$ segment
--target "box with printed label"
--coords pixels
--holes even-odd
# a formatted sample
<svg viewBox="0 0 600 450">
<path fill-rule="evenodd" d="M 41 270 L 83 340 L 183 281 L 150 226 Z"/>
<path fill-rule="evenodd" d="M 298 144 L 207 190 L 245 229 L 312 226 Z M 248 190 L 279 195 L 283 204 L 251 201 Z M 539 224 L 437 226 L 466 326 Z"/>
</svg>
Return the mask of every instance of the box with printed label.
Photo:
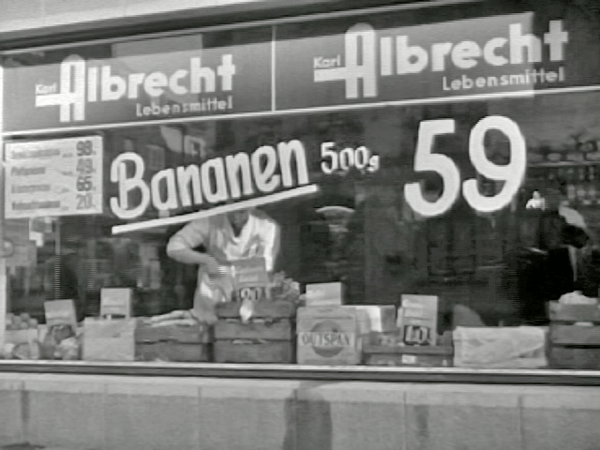
<svg viewBox="0 0 600 450">
<path fill-rule="evenodd" d="M 340 282 L 333 282 L 331 283 L 321 283 L 307 284 L 306 289 L 306 306 L 310 307 L 321 306 L 341 306 L 343 303 L 343 284 Z"/>
<path fill-rule="evenodd" d="M 63 299 L 44 302 L 44 307 L 46 323 L 48 326 L 65 325 L 70 325 L 74 330 L 77 326 L 77 319 L 74 301 L 70 299 Z"/>
<path fill-rule="evenodd" d="M 393 305 L 353 305 L 349 307 L 365 311 L 369 319 L 369 327 L 371 332 L 390 332 L 396 329 L 396 307 Z"/>
<path fill-rule="evenodd" d="M 133 290 L 129 288 L 103 288 L 101 291 L 100 316 L 103 317 L 111 316 L 114 318 L 120 317 L 125 318 L 131 317 L 132 313 L 132 304 Z"/>
<path fill-rule="evenodd" d="M 111 320 L 92 318 L 85 318 L 83 328 L 83 359 L 93 361 L 134 361 L 135 357 L 135 337 L 136 319 L 125 319 Z"/>
<path fill-rule="evenodd" d="M 369 334 L 369 320 L 366 311 L 349 307 L 331 306 L 333 307 L 305 307 L 299 308 L 297 316 L 297 360 L 298 364 L 319 365 L 356 365 L 362 362 L 362 353 L 363 341 Z"/>
<path fill-rule="evenodd" d="M 398 327 L 401 331 L 405 345 L 427 345 L 434 346 L 437 342 L 437 328 L 438 300 L 438 296 L 420 295 L 402 295 L 402 304 L 398 312 Z"/>
</svg>

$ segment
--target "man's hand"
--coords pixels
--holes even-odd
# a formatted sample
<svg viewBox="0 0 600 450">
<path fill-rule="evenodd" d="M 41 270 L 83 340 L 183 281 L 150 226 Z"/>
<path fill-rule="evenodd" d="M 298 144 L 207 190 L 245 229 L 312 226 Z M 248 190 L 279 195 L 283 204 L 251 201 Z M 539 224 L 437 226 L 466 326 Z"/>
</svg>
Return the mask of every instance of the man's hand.
<svg viewBox="0 0 600 450">
<path fill-rule="evenodd" d="M 208 255 L 202 255 L 205 256 L 205 260 L 203 264 L 206 269 L 207 273 L 212 276 L 219 275 L 223 274 L 222 273 L 221 266 L 217 261 L 216 259 Z"/>
</svg>

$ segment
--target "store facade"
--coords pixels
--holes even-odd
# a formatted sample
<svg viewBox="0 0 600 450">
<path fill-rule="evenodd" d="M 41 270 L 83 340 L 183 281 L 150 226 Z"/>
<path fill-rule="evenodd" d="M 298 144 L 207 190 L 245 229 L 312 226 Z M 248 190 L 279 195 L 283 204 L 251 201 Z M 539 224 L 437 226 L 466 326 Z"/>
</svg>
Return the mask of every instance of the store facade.
<svg viewBox="0 0 600 450">
<path fill-rule="evenodd" d="M 291 396 L 309 415 L 346 394 L 380 406 L 408 407 L 421 429 L 421 402 L 441 411 L 488 388 L 486 400 L 465 403 L 471 416 L 494 404 L 507 414 L 521 417 L 526 389 L 516 386 L 506 393 L 492 383 L 594 385 L 600 364 L 599 272 L 600 152 L 599 68 L 600 22 L 593 8 L 558 2 L 538 9 L 510 2 L 484 2 L 406 4 L 234 24 L 5 51 L 2 56 L 3 90 L 5 305 L 2 370 L 140 376 L 154 375 L 284 379 L 270 398 L 287 405 Z M 413 387 L 423 395 L 410 399 L 410 385 L 381 385 L 382 381 L 437 381 L 478 383 L 461 387 Z M 302 386 L 315 380 L 372 382 L 347 387 L 353 394 Z M 436 440 L 418 433 L 405 448 Z M 209 390 L 208 385 L 189 380 L 190 392 Z M 430 392 L 451 389 L 450 404 Z M 589 400 L 589 388 L 579 387 L 574 396 Z M 305 448 L 333 448 L 321 441 Z M 255 381 L 265 393 L 271 381 Z"/>
</svg>

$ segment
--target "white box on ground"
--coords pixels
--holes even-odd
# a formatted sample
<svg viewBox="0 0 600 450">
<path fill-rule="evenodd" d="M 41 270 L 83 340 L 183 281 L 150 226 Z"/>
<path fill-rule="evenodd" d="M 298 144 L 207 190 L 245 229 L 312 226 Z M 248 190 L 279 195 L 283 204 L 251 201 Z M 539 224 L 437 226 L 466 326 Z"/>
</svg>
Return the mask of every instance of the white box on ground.
<svg viewBox="0 0 600 450">
<path fill-rule="evenodd" d="M 341 306 L 343 303 L 343 284 L 340 282 L 332 282 L 330 283 L 317 283 L 307 284 L 306 289 L 306 306 L 310 307 L 327 306 Z"/>
<path fill-rule="evenodd" d="M 360 310 L 365 311 L 369 319 L 370 331 L 375 332 L 392 332 L 396 327 L 396 307 L 393 305 L 349 305 L 346 307 L 351 307 Z"/>
</svg>

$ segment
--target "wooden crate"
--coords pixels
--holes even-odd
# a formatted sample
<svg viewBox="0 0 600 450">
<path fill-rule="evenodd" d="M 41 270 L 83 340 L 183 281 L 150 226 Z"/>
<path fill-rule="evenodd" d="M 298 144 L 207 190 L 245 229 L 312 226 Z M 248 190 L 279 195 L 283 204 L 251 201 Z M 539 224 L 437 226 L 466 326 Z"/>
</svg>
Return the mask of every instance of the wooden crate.
<svg viewBox="0 0 600 450">
<path fill-rule="evenodd" d="M 155 360 L 174 362 L 206 362 L 210 361 L 210 344 L 189 343 L 167 342 L 156 342 L 152 343 L 145 343 L 137 344 L 135 352 L 136 360 L 141 361 L 157 361 Z"/>
<path fill-rule="evenodd" d="M 212 341 L 209 327 L 200 325 L 196 326 L 166 325 L 168 326 L 151 326 L 138 321 L 135 332 L 135 343 L 175 342 L 184 343 L 208 343 Z"/>
<path fill-rule="evenodd" d="M 252 318 L 268 318 L 272 319 L 285 318 L 293 318 L 296 314 L 296 307 L 293 303 L 286 301 L 264 301 L 256 303 Z M 230 302 L 226 303 L 217 304 L 216 313 L 219 318 L 239 318 L 241 303 L 237 302 Z"/>
<path fill-rule="evenodd" d="M 230 321 L 220 320 L 214 326 L 214 334 L 215 340 L 234 340 L 238 339 L 253 340 L 282 341 L 289 341 L 293 340 L 294 336 L 292 324 L 289 319 L 280 319 L 280 320 L 269 322 L 261 322 L 250 320 L 247 324 L 240 321 Z"/>
<path fill-rule="evenodd" d="M 566 345 L 589 346 L 595 346 L 600 347 L 600 326 L 595 326 L 572 324 L 552 323 L 550 327 L 550 332 L 549 337 L 551 345 Z"/>
<path fill-rule="evenodd" d="M 218 363 L 294 363 L 294 350 L 292 341 L 271 341 L 266 343 L 248 344 L 239 344 L 226 340 L 223 340 L 214 342 L 214 361 Z"/>
<path fill-rule="evenodd" d="M 550 320 L 554 322 L 587 322 L 600 323 L 600 306 L 596 305 L 559 304 L 561 303 L 554 301 L 549 303 L 549 310 Z"/>
<path fill-rule="evenodd" d="M 560 346 L 552 346 L 550 349 L 550 367 L 556 369 L 567 369 L 590 370 L 600 370 L 600 348 L 583 348 Z"/>
<path fill-rule="evenodd" d="M 401 366 L 424 367 L 451 367 L 453 364 L 453 355 L 454 351 L 453 347 L 434 346 L 430 347 L 406 346 L 390 346 L 366 345 L 364 348 L 364 359 L 366 365 L 379 366 Z"/>
</svg>

